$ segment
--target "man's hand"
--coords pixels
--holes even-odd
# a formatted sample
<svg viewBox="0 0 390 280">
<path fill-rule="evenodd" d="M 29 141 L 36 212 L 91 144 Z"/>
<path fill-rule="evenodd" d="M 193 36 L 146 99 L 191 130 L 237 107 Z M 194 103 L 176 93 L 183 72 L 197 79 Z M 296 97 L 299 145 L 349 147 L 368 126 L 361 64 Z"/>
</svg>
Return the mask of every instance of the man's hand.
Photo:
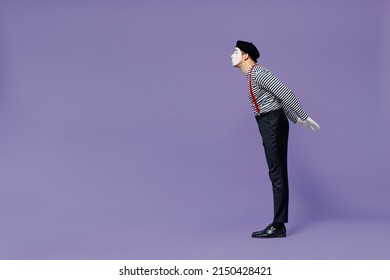
<svg viewBox="0 0 390 280">
<path fill-rule="evenodd" d="M 307 128 L 312 130 L 314 132 L 320 129 L 320 126 L 313 120 L 309 117 L 306 120 L 302 121 L 298 116 L 297 123 Z"/>
</svg>

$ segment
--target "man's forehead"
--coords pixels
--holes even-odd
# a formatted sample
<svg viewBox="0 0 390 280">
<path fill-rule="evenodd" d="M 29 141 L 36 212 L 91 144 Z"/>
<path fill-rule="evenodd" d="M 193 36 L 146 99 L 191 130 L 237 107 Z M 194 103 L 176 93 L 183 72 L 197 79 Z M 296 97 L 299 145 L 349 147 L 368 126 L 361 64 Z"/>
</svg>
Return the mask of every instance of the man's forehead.
<svg viewBox="0 0 390 280">
<path fill-rule="evenodd" d="M 237 47 L 236 46 L 235 51 L 239 51 L 241 50 Z"/>
</svg>

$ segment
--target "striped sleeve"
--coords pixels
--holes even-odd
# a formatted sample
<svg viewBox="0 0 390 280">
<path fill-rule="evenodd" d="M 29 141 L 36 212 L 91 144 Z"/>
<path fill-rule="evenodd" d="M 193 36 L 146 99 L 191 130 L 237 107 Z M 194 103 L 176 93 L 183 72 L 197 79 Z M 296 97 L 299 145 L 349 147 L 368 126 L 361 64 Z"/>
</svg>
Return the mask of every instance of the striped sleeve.
<svg viewBox="0 0 390 280">
<path fill-rule="evenodd" d="M 277 78 L 269 71 L 262 71 L 258 72 L 255 78 L 255 81 L 268 91 L 274 95 L 277 99 L 281 101 L 283 109 L 287 116 L 293 123 L 297 123 L 297 117 L 305 121 L 308 117 L 308 115 L 299 103 L 294 93 Z"/>
</svg>

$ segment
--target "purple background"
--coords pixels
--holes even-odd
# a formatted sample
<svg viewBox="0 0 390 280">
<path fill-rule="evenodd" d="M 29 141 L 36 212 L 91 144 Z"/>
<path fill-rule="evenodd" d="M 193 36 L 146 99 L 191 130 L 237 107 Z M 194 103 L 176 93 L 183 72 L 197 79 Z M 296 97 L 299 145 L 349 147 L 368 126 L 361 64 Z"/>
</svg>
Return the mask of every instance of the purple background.
<svg viewBox="0 0 390 280">
<path fill-rule="evenodd" d="M 135 1 L 10 1 L 0 0 L 0 259 L 390 259 L 389 149 L 390 133 L 390 85 L 388 77 L 390 70 L 390 1 Z M 260 62 L 292 88 L 309 115 L 321 125 L 321 132 L 314 134 L 299 126 L 290 126 L 289 162 L 291 205 L 288 238 L 275 240 L 250 239 L 250 233 L 267 225 L 272 219 L 272 196 L 259 133 L 249 104 L 245 76 L 231 65 L 230 57 L 237 39 L 254 41 L 262 55 Z"/>
</svg>

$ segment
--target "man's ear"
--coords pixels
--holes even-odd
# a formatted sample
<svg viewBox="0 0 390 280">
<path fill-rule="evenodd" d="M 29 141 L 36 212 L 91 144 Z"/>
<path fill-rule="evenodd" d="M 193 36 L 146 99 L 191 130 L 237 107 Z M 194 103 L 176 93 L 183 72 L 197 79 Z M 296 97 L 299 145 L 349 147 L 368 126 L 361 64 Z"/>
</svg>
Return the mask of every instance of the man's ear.
<svg viewBox="0 0 390 280">
<path fill-rule="evenodd" d="M 249 55 L 247 53 L 243 53 L 243 60 L 245 61 L 249 59 Z"/>
</svg>

